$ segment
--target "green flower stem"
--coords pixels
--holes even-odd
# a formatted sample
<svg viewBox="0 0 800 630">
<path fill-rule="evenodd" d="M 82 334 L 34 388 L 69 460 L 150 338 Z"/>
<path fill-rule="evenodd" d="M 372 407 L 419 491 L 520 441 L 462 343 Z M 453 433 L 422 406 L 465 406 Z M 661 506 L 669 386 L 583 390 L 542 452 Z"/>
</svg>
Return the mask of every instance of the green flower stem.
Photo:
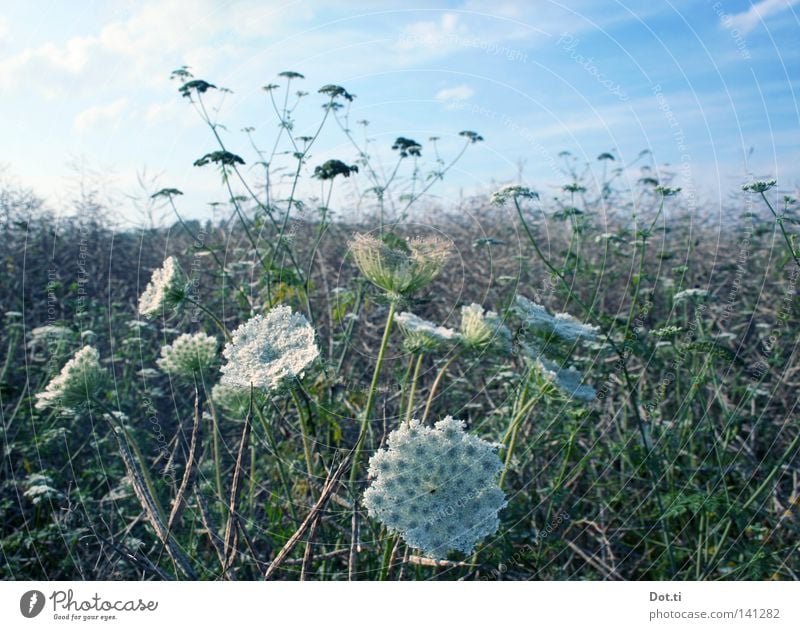
<svg viewBox="0 0 800 630">
<path fill-rule="evenodd" d="M 505 458 L 504 467 L 499 480 L 499 486 L 502 488 L 509 470 L 517 440 L 518 431 L 521 426 L 523 421 L 531 410 L 539 401 L 544 394 L 540 393 L 522 406 L 520 410 L 514 416 L 504 437 L 503 442 L 508 444 Z"/>
<path fill-rule="evenodd" d="M 639 410 L 639 400 L 637 386 L 628 369 L 626 352 L 617 345 L 610 334 L 605 334 L 606 339 L 619 358 L 623 375 L 630 398 L 630 406 L 634 414 L 645 451 L 656 501 L 661 516 L 660 520 L 663 537 L 673 575 L 677 574 L 672 545 L 668 530 L 668 520 L 665 516 L 661 494 L 658 482 L 661 477 L 658 463 L 647 433 L 647 428 Z M 576 295 L 567 279 L 556 269 L 544 255 L 530 229 L 525 218 L 516 196 L 513 199 L 516 210 L 525 231 L 538 257 L 542 262 L 561 282 L 566 288 L 571 299 L 582 308 L 594 323 L 602 326 L 604 323 L 582 299 Z"/>
<path fill-rule="evenodd" d="M 224 495 L 222 482 L 220 453 L 219 444 L 219 424 L 217 411 L 211 396 L 206 396 L 208 401 L 211 414 L 211 419 L 212 449 L 214 464 L 215 482 L 220 504 L 224 505 Z"/>
<path fill-rule="evenodd" d="M 455 360 L 458 356 L 458 352 L 454 352 L 452 356 L 446 361 L 440 369 L 431 387 L 421 421 L 422 425 L 426 422 L 438 387 L 448 368 Z"/>
<path fill-rule="evenodd" d="M 402 411 L 407 402 L 407 396 L 409 380 L 414 366 L 414 355 L 410 353 L 408 364 L 403 376 L 402 381 L 399 407 Z"/>
<path fill-rule="evenodd" d="M 398 534 L 392 534 L 387 538 L 382 561 L 378 581 L 385 581 L 388 576 L 389 571 L 391 567 L 390 564 L 392 553 L 398 541 Z"/>
<path fill-rule="evenodd" d="M 800 259 L 794 249 L 791 239 L 784 226 L 784 222 L 782 217 L 779 217 L 763 191 L 760 194 L 778 224 L 785 242 L 786 242 L 787 246 L 792 257 L 797 265 L 800 266 Z"/>
<path fill-rule="evenodd" d="M 303 411 L 302 404 L 296 390 L 293 386 L 291 389 L 291 396 L 299 414 L 304 456 L 306 461 L 307 471 L 310 477 L 313 478 L 313 457 L 308 425 L 307 420 Z"/>
<path fill-rule="evenodd" d="M 230 342 L 232 338 L 226 327 L 223 323 L 214 313 L 201 303 L 188 295 L 184 299 L 200 309 L 209 316 L 213 320 L 225 337 L 226 341 Z"/>
<path fill-rule="evenodd" d="M 800 444 L 800 431 L 798 433 L 781 456 L 779 460 L 755 491 L 752 494 L 742 505 L 741 510 L 746 510 L 755 502 L 758 497 L 770 484 L 778 473 L 782 470 L 785 463 L 793 456 L 797 454 L 797 449 Z"/>
<path fill-rule="evenodd" d="M 351 466 L 350 483 L 355 483 L 358 474 L 359 460 L 369 426 L 369 421 L 374 404 L 380 372 L 384 359 L 396 308 L 396 300 L 391 300 L 380 347 L 375 366 L 366 404 L 364 409 L 358 438 L 356 443 L 353 461 Z"/>
<path fill-rule="evenodd" d="M 414 372 L 411 381 L 411 387 L 409 393 L 407 404 L 406 419 L 406 423 L 409 427 L 414 404 L 414 399 L 422 363 L 424 355 L 420 352 L 415 363 Z"/>
<path fill-rule="evenodd" d="M 638 302 L 644 271 L 647 247 L 647 241 L 651 233 L 663 211 L 665 201 L 665 197 L 662 193 L 658 210 L 648 229 L 641 234 L 642 241 L 637 282 L 634 290 L 634 294 L 627 319 L 623 338 L 627 338 Z"/>
<path fill-rule="evenodd" d="M 298 518 L 295 509 L 285 469 L 284 468 L 282 459 L 279 454 L 277 446 L 270 426 L 264 415 L 260 405 L 253 405 L 256 415 L 264 429 L 266 438 L 269 445 L 273 452 L 278 471 L 278 475 L 285 494 L 285 499 L 288 505 L 294 521 L 298 523 Z"/>
</svg>

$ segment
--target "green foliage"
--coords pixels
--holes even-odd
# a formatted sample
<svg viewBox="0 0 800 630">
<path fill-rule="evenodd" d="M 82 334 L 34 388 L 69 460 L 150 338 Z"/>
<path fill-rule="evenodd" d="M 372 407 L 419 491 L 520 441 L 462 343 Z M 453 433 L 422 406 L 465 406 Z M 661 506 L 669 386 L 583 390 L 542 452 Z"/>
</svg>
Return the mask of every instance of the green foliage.
<svg viewBox="0 0 800 630">
<path fill-rule="evenodd" d="M 248 161 L 265 179 L 224 181 L 220 219 L 203 223 L 180 219 L 181 190 L 163 187 L 151 197 L 179 216 L 177 224 L 139 231 L 111 230 L 95 198 L 80 199 L 75 216 L 55 218 L 27 191 L 0 190 L 3 278 L 0 288 L 0 397 L 3 456 L 0 503 L 3 575 L 23 579 L 68 579 L 261 578 L 310 513 L 342 461 L 361 443 L 362 457 L 334 482 L 325 505 L 271 578 L 374 579 L 785 579 L 797 576 L 798 513 L 796 392 L 800 384 L 796 339 L 800 316 L 796 295 L 796 204 L 773 205 L 774 181 L 746 186 L 769 204 L 760 209 L 737 199 L 721 231 L 688 206 L 668 169 L 643 164 L 633 192 L 623 185 L 612 153 L 600 153 L 593 173 L 565 151 L 563 180 L 543 183 L 556 196 L 545 202 L 529 187 L 513 186 L 469 201 L 470 223 L 460 210 L 436 207 L 428 195 L 464 152 L 483 139 L 477 132 L 461 131 L 452 160 L 434 138 L 434 152 L 401 135 L 392 147 L 396 166 L 384 172 L 364 141 L 350 133 L 347 113 L 354 96 L 337 84 L 322 87 L 321 124 L 291 135 L 299 96 L 286 86 L 303 75 L 288 71 L 266 88 L 276 103 L 279 136 L 265 148 L 233 134 L 194 163 L 232 170 Z M 453 554 L 443 564 L 426 563 L 365 514 L 362 503 L 367 456 L 409 415 L 431 422 L 451 414 L 465 421 L 469 432 L 502 445 L 503 487 L 508 501 L 497 536 L 487 538 L 471 557 Z M 323 359 L 280 394 L 219 390 L 217 366 L 178 380 L 158 369 L 160 350 L 185 332 L 215 335 L 222 346 L 226 332 L 279 304 L 289 305 L 313 324 Z M 409 237 L 441 235 L 458 254 L 420 291 L 404 297 L 403 307 L 436 324 L 457 327 L 452 315 L 473 302 L 497 313 L 509 340 L 491 351 L 409 354 L 389 321 L 395 301 L 361 278 L 347 246 L 355 232 L 370 234 L 401 258 L 413 255 Z M 93 403 L 68 415 L 34 408 L 35 397 L 78 349 L 96 346 L 110 383 Z M 542 334 L 532 340 L 511 310 L 516 293 L 599 328 L 598 338 L 568 345 Z M 150 270 L 161 266 L 166 252 L 179 258 L 187 277 L 185 301 L 151 321 L 137 320 L 135 307 Z M 535 341 L 559 365 L 575 365 L 598 394 L 593 402 L 577 402 L 520 357 L 521 345 Z M 173 515 L 169 537 L 189 560 L 182 569 L 146 513 L 119 444 L 127 445 L 165 522 Z M 353 154 L 310 168 L 318 136 L 339 129 Z M 172 75 L 196 106 L 224 92 L 181 67 Z M 324 198 L 301 199 L 296 184 L 312 176 Z M 230 525 L 229 567 L 219 558 Z M 221 128 L 197 107 L 211 133 Z M 36 329 L 47 326 L 68 329 L 59 336 Z M 232 493 L 239 519 L 229 519 Z"/>
</svg>

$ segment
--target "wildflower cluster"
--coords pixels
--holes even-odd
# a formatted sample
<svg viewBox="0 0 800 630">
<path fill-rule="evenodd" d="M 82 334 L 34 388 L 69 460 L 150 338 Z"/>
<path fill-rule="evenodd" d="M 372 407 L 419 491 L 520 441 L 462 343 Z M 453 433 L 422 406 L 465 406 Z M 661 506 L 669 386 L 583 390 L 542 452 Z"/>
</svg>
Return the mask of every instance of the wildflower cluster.
<svg viewBox="0 0 800 630">
<path fill-rule="evenodd" d="M 582 374 L 573 367 L 562 367 L 544 355 L 541 342 L 550 342 L 554 339 L 569 343 L 574 343 L 580 340 L 592 340 L 596 339 L 599 328 L 579 321 L 568 313 L 550 314 L 545 307 L 518 294 L 515 299 L 514 310 L 522 322 L 524 330 L 534 335 L 521 344 L 523 356 L 532 363 L 541 375 L 574 400 L 592 401 L 595 397 L 597 391 L 589 385 L 582 383 Z"/>
<path fill-rule="evenodd" d="M 581 322 L 568 313 L 559 313 L 552 316 L 543 306 L 533 302 L 521 295 L 517 295 L 515 299 L 516 312 L 523 321 L 526 326 L 547 333 L 551 333 L 568 342 L 573 342 L 581 339 L 592 340 L 596 338 L 599 328 L 595 326 Z"/>
<path fill-rule="evenodd" d="M 518 185 L 509 185 L 492 194 L 490 201 L 493 205 L 504 205 L 507 201 L 521 198 L 534 199 L 539 199 L 539 194 L 524 186 Z"/>
<path fill-rule="evenodd" d="M 248 389 L 252 386 L 268 390 L 275 390 L 286 377 L 301 376 L 305 368 L 319 356 L 319 349 L 316 343 L 314 330 L 303 315 L 294 312 L 287 306 L 277 306 L 264 315 L 257 315 L 238 328 L 232 335 L 232 339 L 224 348 L 223 355 L 227 362 L 221 369 L 223 375 L 220 382 L 224 385 Z"/>
<path fill-rule="evenodd" d="M 177 261 L 174 257 L 170 256 L 164 262 L 162 267 L 154 271 L 150 281 L 139 299 L 138 312 L 145 317 L 151 317 L 156 315 L 163 309 L 169 306 L 177 306 L 184 298 L 183 274 Z"/>
<path fill-rule="evenodd" d="M 497 478 L 503 466 L 492 444 L 464 432 L 463 423 L 449 416 L 428 428 L 415 421 L 405 424 L 390 434 L 387 448 L 379 451 L 370 459 L 369 474 L 373 481 L 364 494 L 363 501 L 371 516 L 402 536 L 408 545 L 435 559 L 444 558 L 451 549 L 469 554 L 479 541 L 495 532 L 499 526 L 498 511 L 507 505 L 504 494 L 497 484 Z"/>
<path fill-rule="evenodd" d="M 462 336 L 453 329 L 437 325 L 410 312 L 402 312 L 395 315 L 394 319 L 405 337 L 404 346 L 410 352 L 430 352 L 438 349 L 443 346 L 458 343 Z"/>
<path fill-rule="evenodd" d="M 673 302 L 677 303 L 684 300 L 691 301 L 701 301 L 708 297 L 709 293 L 707 290 L 696 288 L 690 288 L 676 293 L 673 298 Z"/>
<path fill-rule="evenodd" d="M 367 279 L 394 299 L 411 296 L 429 284 L 442 269 L 450 255 L 450 245 L 438 237 L 421 237 L 409 239 L 404 242 L 395 243 L 391 246 L 384 241 L 370 234 L 357 234 L 350 245 L 356 264 Z"/>
<path fill-rule="evenodd" d="M 471 349 L 481 351 L 489 349 L 496 349 L 502 351 L 510 351 L 511 345 L 511 332 L 502 322 L 498 314 L 492 311 L 485 311 L 480 305 L 473 303 L 461 308 L 461 323 L 460 330 L 464 345 Z"/>
<path fill-rule="evenodd" d="M 161 356 L 157 361 L 158 366 L 165 372 L 169 374 L 191 378 L 197 373 L 208 369 L 215 359 L 217 354 L 217 339 L 201 332 L 194 334 L 182 334 L 170 345 L 162 347 Z"/>
<path fill-rule="evenodd" d="M 596 390 L 589 385 L 582 383 L 583 374 L 575 368 L 571 366 L 567 368 L 561 368 L 554 362 L 538 354 L 535 359 L 537 367 L 543 376 L 561 390 L 576 400 L 589 401 L 593 401 L 596 395 Z"/>
<path fill-rule="evenodd" d="M 106 370 L 100 366 L 98 350 L 91 346 L 85 346 L 80 350 L 65 364 L 60 373 L 49 382 L 44 391 L 37 394 L 36 409 L 61 406 L 65 412 L 70 412 L 91 400 L 98 392 L 106 377 Z"/>
</svg>

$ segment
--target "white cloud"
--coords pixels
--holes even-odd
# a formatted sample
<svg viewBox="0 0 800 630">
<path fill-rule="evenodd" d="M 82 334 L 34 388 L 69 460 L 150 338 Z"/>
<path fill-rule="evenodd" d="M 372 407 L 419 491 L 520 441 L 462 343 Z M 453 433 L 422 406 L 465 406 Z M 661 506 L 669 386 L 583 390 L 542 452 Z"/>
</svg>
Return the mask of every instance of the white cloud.
<svg viewBox="0 0 800 630">
<path fill-rule="evenodd" d="M 435 99 L 441 102 L 460 101 L 468 100 L 470 98 L 474 95 L 474 90 L 469 86 L 465 84 L 460 85 L 449 88 L 445 88 L 441 90 L 435 95 Z"/>
<path fill-rule="evenodd" d="M 106 105 L 98 105 L 87 108 L 75 116 L 73 123 L 74 128 L 79 131 L 83 131 L 87 129 L 91 129 L 106 122 L 112 122 L 119 118 L 120 114 L 125 110 L 128 102 L 126 98 L 120 98 Z"/>
<path fill-rule="evenodd" d="M 782 12 L 794 5 L 800 0 L 761 0 L 751 6 L 749 10 L 729 16 L 723 17 L 723 24 L 728 27 L 733 28 L 737 28 L 744 33 L 751 31 L 767 18 Z"/>
<path fill-rule="evenodd" d="M 0 15 L 0 39 L 4 38 L 8 33 L 8 21 L 4 16 Z"/>
<path fill-rule="evenodd" d="M 288 20 L 309 19 L 312 14 L 306 10 L 292 10 L 277 2 L 238 2 L 228 6 L 215 0 L 197 0 L 189 5 L 183 0 L 159 0 L 141 4 L 130 17 L 108 21 L 93 33 L 60 41 L 55 40 L 7 54 L 0 61 L 0 87 L 8 89 L 34 89 L 49 96 L 95 90 L 100 76 L 106 86 L 113 82 L 129 89 L 145 87 L 164 88 L 169 72 L 189 59 L 202 58 L 208 65 L 196 69 L 202 73 L 211 73 L 219 68 L 233 55 L 242 52 L 240 47 L 218 41 L 222 38 L 237 43 L 282 33 Z M 216 49 L 216 56 L 208 53 Z"/>
</svg>

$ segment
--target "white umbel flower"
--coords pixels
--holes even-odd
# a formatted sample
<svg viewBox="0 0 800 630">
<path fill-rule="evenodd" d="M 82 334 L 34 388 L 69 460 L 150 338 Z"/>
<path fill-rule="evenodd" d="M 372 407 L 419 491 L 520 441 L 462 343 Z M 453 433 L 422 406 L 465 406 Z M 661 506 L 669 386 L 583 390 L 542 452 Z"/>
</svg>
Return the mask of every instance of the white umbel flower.
<svg viewBox="0 0 800 630">
<path fill-rule="evenodd" d="M 157 361 L 158 366 L 166 373 L 178 376 L 191 377 L 197 373 L 208 369 L 217 356 L 217 339 L 202 332 L 194 334 L 182 334 L 170 345 L 162 347 L 161 356 Z"/>
<path fill-rule="evenodd" d="M 31 335 L 33 340 L 54 339 L 63 339 L 68 338 L 72 335 L 72 331 L 67 327 L 52 325 L 46 325 L 31 329 Z"/>
<path fill-rule="evenodd" d="M 364 494 L 363 501 L 371 517 L 381 521 L 391 530 L 400 534 L 409 546 L 421 550 L 428 558 L 443 559 L 451 549 L 469 554 L 478 542 L 497 531 L 499 525 L 498 512 L 507 504 L 503 491 L 498 487 L 497 478 L 503 466 L 492 444 L 464 432 L 463 423 L 449 416 L 435 424 L 434 428 L 426 427 L 414 420 L 392 432 L 388 439 L 388 448 L 380 450 L 370 459 L 369 476 L 374 480 Z"/>
<path fill-rule="evenodd" d="M 461 310 L 461 321 L 460 330 L 464 344 L 468 347 L 477 350 L 484 350 L 492 348 L 508 351 L 511 346 L 511 332 L 502 322 L 499 316 L 494 311 L 485 311 L 479 304 L 473 303 L 467 306 L 463 306 Z"/>
<path fill-rule="evenodd" d="M 676 303 L 684 300 L 695 301 L 701 301 L 708 297 L 709 293 L 707 290 L 695 288 L 690 288 L 676 293 L 673 298 L 673 302 Z"/>
<path fill-rule="evenodd" d="M 182 280 L 183 276 L 177 261 L 174 257 L 170 256 L 164 262 L 163 266 L 153 272 L 149 283 L 139 298 L 138 312 L 143 316 L 150 317 L 157 315 L 166 306 L 178 304 L 182 297 Z"/>
<path fill-rule="evenodd" d="M 277 306 L 264 315 L 257 315 L 234 331 L 231 341 L 224 348 L 223 355 L 228 362 L 220 368 L 223 374 L 220 382 L 224 385 L 242 388 L 254 387 L 270 390 L 277 388 L 285 377 L 301 376 L 305 368 L 319 356 L 319 349 L 316 343 L 314 330 L 302 314 L 294 313 L 289 306 Z"/>
<path fill-rule="evenodd" d="M 492 194 L 489 202 L 495 205 L 504 205 L 509 199 L 513 200 L 522 198 L 533 199 L 538 199 L 540 195 L 527 187 L 519 185 L 508 185 Z"/>
<path fill-rule="evenodd" d="M 593 340 L 597 337 L 599 327 L 583 323 L 568 313 L 560 313 L 553 316 L 542 306 L 518 294 L 515 299 L 515 310 L 526 326 L 554 334 L 564 340 L 571 342 L 581 339 Z"/>
<path fill-rule="evenodd" d="M 456 343 L 460 340 L 461 336 L 456 330 L 437 325 L 410 312 L 402 312 L 395 315 L 394 318 L 405 338 L 405 347 L 412 352 L 430 352 L 443 346 Z"/>
<path fill-rule="evenodd" d="M 44 391 L 37 394 L 36 409 L 42 409 L 61 406 L 66 413 L 87 402 L 97 393 L 105 378 L 107 372 L 99 364 L 99 352 L 92 346 L 85 346 L 80 350 L 65 364 L 60 373 L 49 382 Z"/>
<path fill-rule="evenodd" d="M 450 244 L 438 237 L 420 237 L 408 239 L 403 244 L 392 247 L 382 240 L 370 234 L 356 234 L 350 245 L 357 266 L 366 278 L 394 298 L 410 296 L 427 286 L 441 270 L 449 257 L 451 248 Z"/>
<path fill-rule="evenodd" d="M 561 368 L 555 363 L 543 357 L 537 358 L 537 366 L 544 376 L 567 395 L 575 399 L 588 402 L 594 400 L 596 396 L 596 391 L 592 386 L 582 383 L 582 376 L 581 372 L 571 366 L 568 368 Z"/>
</svg>

